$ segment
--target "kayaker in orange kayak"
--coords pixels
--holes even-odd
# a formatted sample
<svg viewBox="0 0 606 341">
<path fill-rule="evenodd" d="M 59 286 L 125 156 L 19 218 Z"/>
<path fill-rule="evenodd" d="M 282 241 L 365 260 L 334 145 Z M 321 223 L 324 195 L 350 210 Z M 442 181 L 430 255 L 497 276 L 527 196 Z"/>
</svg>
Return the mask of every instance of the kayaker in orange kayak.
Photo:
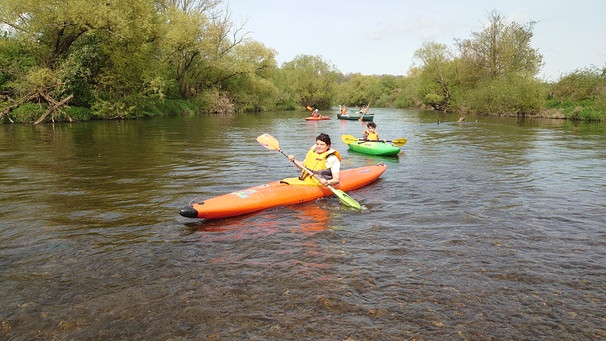
<svg viewBox="0 0 606 341">
<path fill-rule="evenodd" d="M 340 169 L 341 157 L 339 152 L 331 148 L 331 140 L 329 134 L 322 133 L 317 136 L 315 145 L 310 148 L 302 164 L 319 176 L 319 181 L 325 185 L 338 185 L 340 181 Z M 299 179 L 305 181 L 317 181 L 306 172 L 303 170 Z M 303 169 L 299 165 L 294 155 L 288 155 L 289 160 L 295 163 L 299 169 Z"/>
</svg>

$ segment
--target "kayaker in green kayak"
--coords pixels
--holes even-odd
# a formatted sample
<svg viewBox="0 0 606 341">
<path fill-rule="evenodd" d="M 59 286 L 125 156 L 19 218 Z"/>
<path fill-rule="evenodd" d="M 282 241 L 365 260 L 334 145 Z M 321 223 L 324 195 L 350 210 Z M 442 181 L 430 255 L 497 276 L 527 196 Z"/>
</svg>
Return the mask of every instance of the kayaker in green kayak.
<svg viewBox="0 0 606 341">
<path fill-rule="evenodd" d="M 379 140 L 379 136 L 377 130 L 376 132 L 377 124 L 373 122 L 369 122 L 367 125 L 367 129 L 363 131 L 362 135 L 362 139 L 364 140 L 373 141 L 377 141 Z M 385 140 L 382 141 L 385 142 Z"/>
</svg>

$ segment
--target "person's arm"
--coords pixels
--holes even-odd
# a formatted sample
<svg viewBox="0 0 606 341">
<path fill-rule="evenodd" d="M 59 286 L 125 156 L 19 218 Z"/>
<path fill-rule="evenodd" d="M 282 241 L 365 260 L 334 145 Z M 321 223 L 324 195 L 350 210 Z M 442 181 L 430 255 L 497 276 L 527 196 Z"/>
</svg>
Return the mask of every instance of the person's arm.
<svg viewBox="0 0 606 341">
<path fill-rule="evenodd" d="M 367 140 L 369 134 L 368 131 L 365 130 L 362 135 L 362 139 Z"/>
<path fill-rule="evenodd" d="M 340 162 L 336 155 L 330 155 L 326 160 L 328 168 L 332 169 L 331 170 L 332 175 L 332 179 L 328 180 L 321 178 L 320 181 L 323 184 L 327 184 L 333 186 L 338 185 L 340 182 Z"/>
<path fill-rule="evenodd" d="M 299 165 L 302 163 L 298 162 L 295 161 L 297 161 L 294 155 L 290 154 L 289 156 L 288 154 L 288 159 L 292 162 L 294 163 L 297 168 L 301 169 L 303 168 Z"/>
</svg>

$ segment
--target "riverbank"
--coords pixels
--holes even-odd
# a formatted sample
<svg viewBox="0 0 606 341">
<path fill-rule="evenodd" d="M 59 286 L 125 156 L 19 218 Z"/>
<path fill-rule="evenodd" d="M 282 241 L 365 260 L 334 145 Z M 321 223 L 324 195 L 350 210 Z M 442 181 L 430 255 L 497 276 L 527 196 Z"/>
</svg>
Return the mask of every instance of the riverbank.
<svg viewBox="0 0 606 341">
<path fill-rule="evenodd" d="M 148 105 L 146 109 L 137 114 L 108 116 L 106 117 L 95 115 L 89 108 L 75 107 L 69 107 L 57 114 L 49 117 L 39 122 L 39 118 L 46 112 L 44 106 L 29 104 L 24 105 L 16 109 L 9 113 L 3 113 L 0 117 L 0 123 L 7 124 L 19 123 L 24 124 L 52 123 L 69 122 L 77 122 L 97 120 L 136 119 L 141 119 L 168 115 L 187 114 L 191 115 L 202 112 L 194 105 L 186 101 L 166 101 L 161 104 Z M 592 106 L 589 106 L 581 104 L 570 104 L 565 107 L 558 107 L 544 108 L 540 113 L 534 114 L 504 113 L 474 113 L 474 115 L 481 116 L 512 117 L 539 118 L 556 119 L 565 119 L 576 121 L 589 121 L 602 122 L 606 121 L 606 112 L 602 112 Z M 459 117 L 463 117 L 468 113 L 452 113 Z"/>
</svg>

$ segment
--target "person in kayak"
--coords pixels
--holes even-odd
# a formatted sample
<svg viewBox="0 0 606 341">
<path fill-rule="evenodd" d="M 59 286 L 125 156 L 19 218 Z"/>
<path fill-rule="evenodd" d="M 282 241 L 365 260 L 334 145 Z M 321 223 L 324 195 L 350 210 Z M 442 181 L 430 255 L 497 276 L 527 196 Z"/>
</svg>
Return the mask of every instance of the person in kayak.
<svg viewBox="0 0 606 341">
<path fill-rule="evenodd" d="M 329 134 L 321 133 L 316 138 L 316 143 L 309 150 L 302 164 L 308 169 L 318 176 L 318 180 L 325 185 L 338 185 L 340 181 L 340 169 L 341 157 L 339 152 L 331 148 L 331 140 Z M 295 155 L 287 155 L 291 162 L 295 162 L 298 168 L 302 169 L 299 179 L 305 181 L 313 181 L 311 176 L 303 168 L 299 166 L 302 163 L 296 161 Z"/>
<path fill-rule="evenodd" d="M 367 125 L 367 129 L 363 131 L 362 135 L 362 139 L 364 140 L 373 141 L 377 141 L 380 139 L 376 130 L 377 126 L 374 122 L 369 122 Z M 385 140 L 382 141 L 385 142 Z"/>
<path fill-rule="evenodd" d="M 341 105 L 340 110 L 341 115 L 347 116 L 347 110 L 348 110 L 347 106 L 343 105 Z"/>
</svg>

